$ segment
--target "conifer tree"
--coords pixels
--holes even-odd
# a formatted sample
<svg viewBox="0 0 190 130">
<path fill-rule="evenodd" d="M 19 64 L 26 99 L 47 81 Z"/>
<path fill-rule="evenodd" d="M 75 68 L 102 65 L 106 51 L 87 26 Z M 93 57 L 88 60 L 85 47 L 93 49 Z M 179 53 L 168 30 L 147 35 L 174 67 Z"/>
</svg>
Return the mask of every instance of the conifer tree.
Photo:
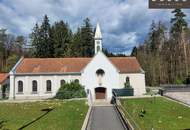
<svg viewBox="0 0 190 130">
<path fill-rule="evenodd" d="M 39 27 L 37 23 L 36 26 L 35 26 L 31 35 L 31 39 L 32 45 L 34 49 L 34 52 L 33 53 L 35 57 L 47 58 L 48 57 L 54 57 L 54 49 L 53 42 L 52 38 L 50 34 L 51 34 L 51 27 L 49 23 L 49 19 L 48 19 L 47 15 L 45 15 L 42 23 L 40 27 Z"/>
<path fill-rule="evenodd" d="M 187 23 L 185 19 L 186 15 L 183 13 L 181 9 L 176 9 L 171 12 L 174 14 L 174 18 L 171 18 L 171 22 L 172 26 L 171 29 L 171 33 L 173 36 L 173 38 L 176 38 L 176 36 L 178 37 L 183 31 L 187 29 Z"/>
<path fill-rule="evenodd" d="M 176 9 L 171 12 L 175 15 L 173 16 L 175 17 L 171 18 L 171 29 L 170 31 L 172 47 L 171 49 L 177 53 L 173 53 L 174 61 L 176 64 L 174 66 L 174 70 L 180 69 L 179 70 L 181 71 L 175 71 L 178 79 L 181 79 L 188 75 L 187 55 L 187 50 L 186 46 L 187 46 L 184 35 L 185 35 L 188 26 L 186 21 L 185 19 L 186 15 L 184 13 L 181 9 Z"/>
<path fill-rule="evenodd" d="M 72 33 L 71 29 L 70 29 L 68 24 L 61 20 L 60 22 L 55 22 L 53 26 L 52 25 L 51 34 L 54 46 L 54 56 L 57 57 L 63 57 L 65 54 L 67 50 L 66 50 L 67 48 L 65 47 L 69 46 L 70 42 L 71 44 L 72 37 Z"/>
<path fill-rule="evenodd" d="M 42 51 L 42 53 L 41 57 L 54 57 L 54 49 L 53 42 L 52 38 L 50 34 L 51 28 L 48 17 L 46 16 L 48 15 L 45 15 L 41 26 L 40 29 L 40 35 L 41 45 L 43 46 L 40 46 Z"/>
<path fill-rule="evenodd" d="M 94 34 L 93 30 L 95 29 L 93 29 L 91 24 L 89 18 L 86 18 L 84 21 L 83 26 L 81 28 L 81 44 L 82 50 L 81 48 L 82 56 L 83 56 L 90 57 L 88 56 L 93 56 L 94 54 Z"/>
<path fill-rule="evenodd" d="M 0 29 L 0 71 L 2 71 L 4 63 L 5 53 L 5 36 L 6 38 L 5 31 L 7 30 L 3 29 Z"/>
</svg>

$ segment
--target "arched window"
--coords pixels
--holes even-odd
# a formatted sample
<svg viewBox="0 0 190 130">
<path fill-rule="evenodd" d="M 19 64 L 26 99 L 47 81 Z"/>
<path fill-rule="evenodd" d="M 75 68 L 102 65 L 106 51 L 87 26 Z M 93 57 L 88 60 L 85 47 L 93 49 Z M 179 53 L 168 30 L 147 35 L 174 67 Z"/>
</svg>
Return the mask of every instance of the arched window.
<svg viewBox="0 0 190 130">
<path fill-rule="evenodd" d="M 62 86 L 67 82 L 65 80 L 61 80 L 61 86 Z"/>
<path fill-rule="evenodd" d="M 79 80 L 77 79 L 74 80 L 75 83 L 79 83 Z"/>
<path fill-rule="evenodd" d="M 104 70 L 100 69 L 99 68 L 96 72 L 97 76 L 103 76 L 105 74 Z"/>
<path fill-rule="evenodd" d="M 103 79 L 102 81 L 104 74 L 105 76 L 105 74 L 104 70 L 100 69 L 99 68 L 96 72 L 96 73 L 98 80 L 98 84 L 101 86 L 103 82 Z"/>
<path fill-rule="evenodd" d="M 23 91 L 23 81 L 18 81 L 18 93 L 22 93 Z"/>
<path fill-rule="evenodd" d="M 51 80 L 47 80 L 46 83 L 46 88 L 47 92 L 51 92 L 51 86 L 52 88 Z"/>
<path fill-rule="evenodd" d="M 37 92 L 37 82 L 38 81 L 34 80 L 32 82 L 32 92 Z"/>
</svg>

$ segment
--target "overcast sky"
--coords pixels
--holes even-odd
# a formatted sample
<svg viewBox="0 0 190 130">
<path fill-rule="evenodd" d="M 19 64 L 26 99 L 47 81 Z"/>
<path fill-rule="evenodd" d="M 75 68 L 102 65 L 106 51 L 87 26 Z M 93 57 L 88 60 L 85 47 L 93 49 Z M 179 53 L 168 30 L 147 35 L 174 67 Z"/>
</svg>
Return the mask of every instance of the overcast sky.
<svg viewBox="0 0 190 130">
<path fill-rule="evenodd" d="M 42 18 L 46 13 L 48 15 L 51 22 L 52 23 L 59 20 L 63 20 L 69 23 L 72 29 L 72 30 L 76 30 L 78 26 L 82 24 L 83 19 L 89 17 L 94 27 L 99 20 L 103 35 L 103 46 L 109 50 L 115 53 L 122 53 L 129 54 L 132 48 L 142 42 L 146 36 L 150 25 L 153 19 L 154 21 L 162 20 L 164 23 L 168 24 L 172 16 L 171 14 L 171 10 L 161 9 L 163 10 L 154 9 L 148 9 L 148 0 L 0 0 L 0 28 L 7 28 L 9 32 L 13 33 L 17 35 L 23 35 L 27 37 L 36 22 L 41 22 Z M 190 10 L 184 10 L 187 15 L 187 20 L 190 21 Z"/>
</svg>

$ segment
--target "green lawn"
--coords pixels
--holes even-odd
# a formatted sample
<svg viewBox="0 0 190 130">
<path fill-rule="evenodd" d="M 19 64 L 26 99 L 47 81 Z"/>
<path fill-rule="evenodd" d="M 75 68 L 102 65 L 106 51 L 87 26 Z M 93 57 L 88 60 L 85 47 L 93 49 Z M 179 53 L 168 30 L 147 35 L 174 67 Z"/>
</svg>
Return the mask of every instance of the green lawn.
<svg viewBox="0 0 190 130">
<path fill-rule="evenodd" d="M 190 108 L 170 100 L 166 99 L 162 97 L 156 97 L 155 99 L 153 98 L 130 99 L 122 99 L 122 101 L 121 101 L 125 109 L 131 116 L 142 130 L 151 130 L 152 126 L 154 129 L 155 130 L 185 130 L 190 129 Z M 140 114 L 143 108 L 144 111 L 145 109 L 145 114 Z M 145 117 L 139 116 L 139 115 L 139 114 L 144 116 Z"/>
<path fill-rule="evenodd" d="M 3 128 L 14 130 L 19 128 L 31 122 L 36 119 L 42 115 L 42 118 L 31 124 L 25 128 L 23 129 L 30 130 L 80 130 L 82 126 L 84 120 L 88 109 L 88 107 L 85 103 L 85 100 L 82 100 L 78 101 L 45 101 L 41 102 L 25 103 L 0 103 L 0 121 L 6 121 L 0 125 L 1 128 L 3 124 Z M 42 109 L 46 109 L 49 108 L 54 108 L 53 110 L 48 113 L 44 116 L 43 115 L 47 112 L 45 111 L 41 111 Z"/>
</svg>

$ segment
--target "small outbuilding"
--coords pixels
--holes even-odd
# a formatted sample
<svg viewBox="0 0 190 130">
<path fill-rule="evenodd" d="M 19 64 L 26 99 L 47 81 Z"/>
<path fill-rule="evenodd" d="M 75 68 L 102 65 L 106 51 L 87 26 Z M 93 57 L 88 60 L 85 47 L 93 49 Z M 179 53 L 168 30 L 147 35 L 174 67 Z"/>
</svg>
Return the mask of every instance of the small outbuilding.
<svg viewBox="0 0 190 130">
<path fill-rule="evenodd" d="M 7 73 L 0 73 L 0 99 L 8 97 L 9 87 L 9 74 Z"/>
</svg>

